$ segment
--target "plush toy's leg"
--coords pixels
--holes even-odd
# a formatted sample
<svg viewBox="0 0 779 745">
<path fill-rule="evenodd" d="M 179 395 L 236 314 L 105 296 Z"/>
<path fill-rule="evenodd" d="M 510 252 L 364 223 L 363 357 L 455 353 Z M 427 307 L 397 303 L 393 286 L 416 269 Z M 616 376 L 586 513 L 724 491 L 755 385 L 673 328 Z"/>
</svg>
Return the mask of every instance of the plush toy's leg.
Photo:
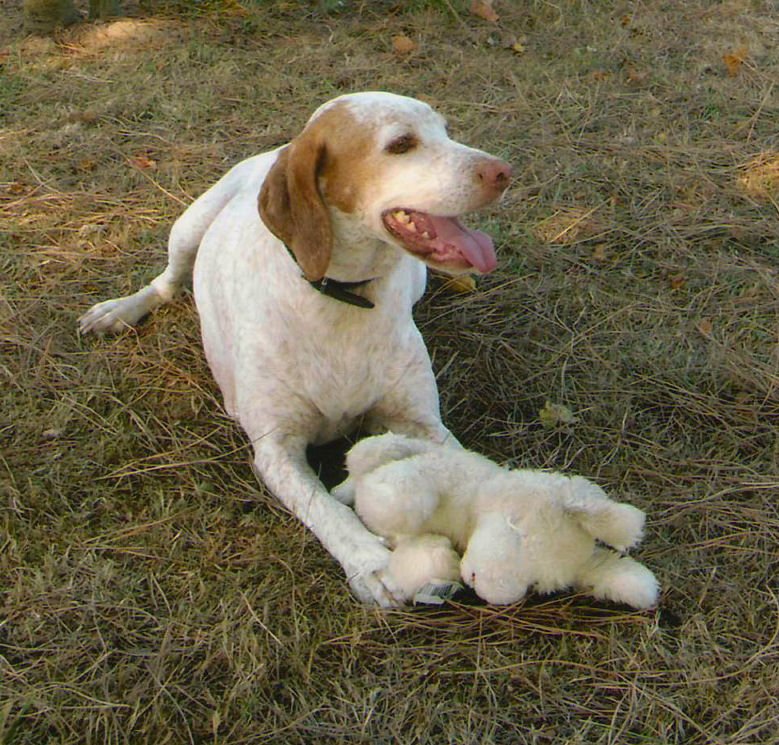
<svg viewBox="0 0 779 745">
<path fill-rule="evenodd" d="M 372 471 L 385 464 L 400 460 L 432 450 L 440 446 L 436 443 L 427 439 L 416 438 L 390 433 L 363 438 L 351 448 L 347 456 L 347 464 L 350 474 L 359 475 Z"/>
<path fill-rule="evenodd" d="M 570 478 L 568 486 L 562 496 L 566 511 L 573 516 L 585 531 L 593 537 L 621 551 L 634 546 L 639 543 L 642 537 L 645 521 L 644 513 L 631 505 L 616 502 L 609 499 L 599 486 L 582 477 L 577 476 Z"/>
<path fill-rule="evenodd" d="M 354 504 L 356 489 L 356 482 L 354 478 L 349 475 L 345 480 L 331 489 L 330 493 L 335 499 L 343 504 L 350 506 Z"/>
<path fill-rule="evenodd" d="M 375 470 L 386 464 L 426 452 L 438 447 L 437 443 L 429 440 L 390 433 L 363 438 L 351 448 L 347 455 L 347 468 L 349 472 L 348 478 L 331 490 L 332 497 L 345 504 L 354 504 L 356 489 L 356 479 Z"/>
<path fill-rule="evenodd" d="M 438 497 L 435 486 L 419 464 L 411 458 L 386 464 L 359 479 L 355 493 L 355 511 L 370 529 L 393 540 L 400 536 L 417 535 L 426 531 L 425 524 L 438 506 Z"/>
<path fill-rule="evenodd" d="M 639 609 L 649 608 L 657 604 L 659 593 L 658 582 L 650 570 L 629 557 L 623 557 L 610 550 L 598 547 L 594 551 L 588 563 L 582 569 L 575 583 L 577 588 L 597 598 L 626 604 Z"/>
<path fill-rule="evenodd" d="M 405 602 L 411 600 L 415 603 L 439 604 L 453 595 L 462 586 L 459 582 L 459 555 L 453 550 L 450 540 L 443 536 L 427 534 L 403 539 L 392 553 L 389 563 L 389 574 L 403 593 Z"/>
</svg>

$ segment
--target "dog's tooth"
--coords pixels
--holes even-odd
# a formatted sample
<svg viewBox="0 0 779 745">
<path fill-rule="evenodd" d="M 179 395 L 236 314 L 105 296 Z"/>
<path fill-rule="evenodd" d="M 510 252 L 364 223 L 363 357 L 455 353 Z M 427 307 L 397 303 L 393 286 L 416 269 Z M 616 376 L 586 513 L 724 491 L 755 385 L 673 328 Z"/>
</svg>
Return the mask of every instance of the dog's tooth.
<svg viewBox="0 0 779 745">
<path fill-rule="evenodd" d="M 407 212 L 401 210 L 399 219 L 402 223 L 407 224 L 411 221 L 411 217 L 410 216 Z"/>
<path fill-rule="evenodd" d="M 417 232 L 417 227 L 413 222 L 409 221 L 407 225 L 408 230 L 411 232 Z"/>
<path fill-rule="evenodd" d="M 397 220 L 402 222 L 405 213 L 401 210 L 397 210 L 392 213 L 392 217 Z"/>
<path fill-rule="evenodd" d="M 431 234 L 427 231 L 422 232 L 422 236 L 423 238 L 428 240 L 432 238 Z"/>
</svg>

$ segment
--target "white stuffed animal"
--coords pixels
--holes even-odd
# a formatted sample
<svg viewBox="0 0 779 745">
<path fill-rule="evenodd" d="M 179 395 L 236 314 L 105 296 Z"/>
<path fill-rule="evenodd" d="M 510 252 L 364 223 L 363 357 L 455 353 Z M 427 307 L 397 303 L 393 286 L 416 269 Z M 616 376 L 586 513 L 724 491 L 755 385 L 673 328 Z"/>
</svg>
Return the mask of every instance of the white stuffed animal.
<svg viewBox="0 0 779 745">
<path fill-rule="evenodd" d="M 389 566 L 390 574 L 410 600 L 424 585 L 456 581 L 460 576 L 480 597 L 493 604 L 511 604 L 521 599 L 530 590 L 546 593 L 572 587 L 596 597 L 647 609 L 657 603 L 659 588 L 652 572 L 632 559 L 618 553 L 636 545 L 642 537 L 645 515 L 638 508 L 610 500 L 597 485 L 581 477 L 531 470 L 509 470 L 456 445 L 441 445 L 400 435 L 388 434 L 363 439 L 346 455 L 349 478 L 334 490 L 335 497 L 354 504 L 355 510 L 369 528 L 385 538 L 395 548 Z M 461 561 L 454 548 L 464 553 Z"/>
</svg>

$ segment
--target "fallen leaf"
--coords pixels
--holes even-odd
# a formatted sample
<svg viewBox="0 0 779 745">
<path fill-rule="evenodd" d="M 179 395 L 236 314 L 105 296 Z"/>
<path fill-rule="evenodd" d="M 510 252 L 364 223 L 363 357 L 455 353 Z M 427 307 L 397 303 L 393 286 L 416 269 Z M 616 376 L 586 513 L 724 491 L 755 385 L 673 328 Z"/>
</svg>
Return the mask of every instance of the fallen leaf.
<svg viewBox="0 0 779 745">
<path fill-rule="evenodd" d="M 598 243 L 594 248 L 591 257 L 594 261 L 603 262 L 607 260 L 607 243 Z"/>
<path fill-rule="evenodd" d="M 473 0 L 470 9 L 471 13 L 489 22 L 496 22 L 499 20 L 499 16 L 492 7 L 493 0 Z"/>
<path fill-rule="evenodd" d="M 137 168 L 144 170 L 152 170 L 156 169 L 156 161 L 144 155 L 138 155 L 130 160 L 131 165 Z"/>
<path fill-rule="evenodd" d="M 741 70 L 742 65 L 749 55 L 749 50 L 745 47 L 739 47 L 731 53 L 722 54 L 722 58 L 725 65 L 728 76 L 733 77 L 737 77 Z"/>
<path fill-rule="evenodd" d="M 741 65 L 742 65 L 744 61 L 731 54 L 723 54 L 722 58 L 725 65 L 727 74 L 731 77 L 735 77 L 739 74 Z"/>
<path fill-rule="evenodd" d="M 566 425 L 575 423 L 579 420 L 566 406 L 559 404 L 554 404 L 547 400 L 543 408 L 539 411 L 538 416 L 541 423 L 545 428 L 553 428 L 562 424 Z"/>
<path fill-rule="evenodd" d="M 744 166 L 742 173 L 738 180 L 741 187 L 751 198 L 773 201 L 779 198 L 779 152 L 768 152 L 757 156 Z"/>
<path fill-rule="evenodd" d="M 443 287 L 444 290 L 465 294 L 473 292 L 476 290 L 476 279 L 471 275 L 465 274 L 460 276 L 448 278 Z"/>
<path fill-rule="evenodd" d="M 395 53 L 401 55 L 406 55 L 416 51 L 418 47 L 417 43 L 405 35 L 401 34 L 393 38 L 392 42 Z"/>
<path fill-rule="evenodd" d="M 697 328 L 700 333 L 705 336 L 710 336 L 713 330 L 713 325 L 710 320 L 706 319 L 702 319 L 697 323 Z"/>
<path fill-rule="evenodd" d="M 96 162 L 91 159 L 84 159 L 79 162 L 79 169 L 83 171 L 88 171 L 86 172 L 93 171 L 96 167 Z"/>
<path fill-rule="evenodd" d="M 686 278 L 683 273 L 680 273 L 669 276 L 669 284 L 671 289 L 674 290 L 680 289 L 684 287 L 686 282 Z"/>
<path fill-rule="evenodd" d="M 510 47 L 511 51 L 518 55 L 524 54 L 527 48 L 526 45 L 519 41 L 515 41 Z"/>
</svg>

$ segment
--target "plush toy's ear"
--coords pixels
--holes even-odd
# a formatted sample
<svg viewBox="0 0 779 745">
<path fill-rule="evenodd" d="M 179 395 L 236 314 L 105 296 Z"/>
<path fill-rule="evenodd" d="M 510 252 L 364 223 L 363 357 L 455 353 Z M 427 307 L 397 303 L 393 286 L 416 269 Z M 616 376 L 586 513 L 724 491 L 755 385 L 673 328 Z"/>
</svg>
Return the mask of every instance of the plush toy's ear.
<svg viewBox="0 0 779 745">
<path fill-rule="evenodd" d="M 621 551 L 636 545 L 642 539 L 645 520 L 645 513 L 632 506 L 610 500 L 599 486 L 582 477 L 577 476 L 570 479 L 562 495 L 563 507 L 589 535 Z"/>
<path fill-rule="evenodd" d="M 324 277 L 332 256 L 333 236 L 330 216 L 319 189 L 318 180 L 327 157 L 326 145 L 317 127 L 306 130 L 281 151 L 264 182 L 258 198 L 258 205 L 261 218 L 270 231 L 285 244 L 293 254 L 305 277 L 311 281 L 318 281 Z"/>
</svg>

